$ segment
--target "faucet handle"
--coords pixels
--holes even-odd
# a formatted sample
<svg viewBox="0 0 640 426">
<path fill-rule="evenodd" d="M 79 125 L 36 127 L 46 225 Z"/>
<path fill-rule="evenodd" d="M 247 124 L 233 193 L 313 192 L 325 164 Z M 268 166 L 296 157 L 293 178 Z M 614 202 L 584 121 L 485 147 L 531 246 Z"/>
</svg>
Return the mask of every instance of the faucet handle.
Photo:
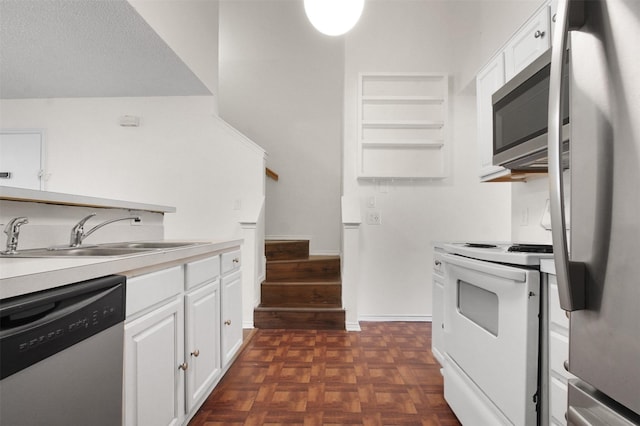
<svg viewBox="0 0 640 426">
<path fill-rule="evenodd" d="M 92 213 L 82 218 L 78 223 L 73 226 L 71 231 L 70 238 L 70 246 L 73 247 L 80 245 L 84 236 L 84 224 L 90 219 L 96 215 L 96 213 Z"/>
<path fill-rule="evenodd" d="M 96 213 L 92 213 L 82 218 L 74 227 L 75 228 L 81 227 L 90 219 L 95 216 L 96 216 Z"/>
<path fill-rule="evenodd" d="M 4 234 L 10 235 L 18 233 L 19 231 L 20 226 L 21 226 L 28 223 L 28 218 L 26 217 L 17 217 L 12 219 L 7 223 L 7 224 L 4 230 Z"/>
<path fill-rule="evenodd" d="M 17 251 L 18 242 L 20 227 L 24 224 L 28 224 L 28 218 L 24 217 L 17 217 L 10 220 L 4 230 L 4 232 L 7 236 L 6 250 L 1 253 L 6 254 L 15 254 Z"/>
</svg>

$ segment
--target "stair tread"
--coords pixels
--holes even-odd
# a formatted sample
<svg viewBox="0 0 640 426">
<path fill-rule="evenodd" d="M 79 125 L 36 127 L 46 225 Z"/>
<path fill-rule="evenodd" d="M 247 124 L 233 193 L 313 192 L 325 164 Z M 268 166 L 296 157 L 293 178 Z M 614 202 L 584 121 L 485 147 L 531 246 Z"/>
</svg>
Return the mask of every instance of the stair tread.
<svg viewBox="0 0 640 426">
<path fill-rule="evenodd" d="M 330 279 L 324 280 L 318 279 L 317 277 L 313 277 L 308 279 L 298 279 L 293 281 L 281 280 L 264 280 L 261 284 L 272 285 L 289 285 L 287 286 L 296 285 L 341 285 L 341 280 L 334 280 Z"/>
<path fill-rule="evenodd" d="M 344 330 L 346 311 L 342 306 L 341 256 L 337 255 L 309 255 L 309 240 L 285 239 L 271 239 L 265 241 L 266 271 L 261 287 L 261 304 L 254 308 L 254 325 L 258 328 L 284 328 Z"/>
<path fill-rule="evenodd" d="M 332 260 L 340 260 L 340 256 L 336 255 L 311 255 L 306 258 L 297 259 L 275 260 L 269 260 L 268 263 L 271 264 L 284 264 L 288 263 L 307 262 L 321 261 Z"/>
<path fill-rule="evenodd" d="M 340 312 L 345 310 L 341 307 L 277 307 L 263 306 L 261 305 L 253 309 L 256 311 L 271 311 L 294 312 Z"/>
</svg>

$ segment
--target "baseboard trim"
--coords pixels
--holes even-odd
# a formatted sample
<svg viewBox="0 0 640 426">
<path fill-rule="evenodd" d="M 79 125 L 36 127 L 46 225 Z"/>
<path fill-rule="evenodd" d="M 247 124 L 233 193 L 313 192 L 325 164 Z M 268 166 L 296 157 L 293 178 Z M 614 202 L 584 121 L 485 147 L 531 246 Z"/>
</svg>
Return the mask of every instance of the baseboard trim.
<svg viewBox="0 0 640 426">
<path fill-rule="evenodd" d="M 346 331 L 351 331 L 360 332 L 361 330 L 361 328 L 359 322 L 346 322 L 345 325 Z"/>
<path fill-rule="evenodd" d="M 419 315 L 421 316 L 409 315 L 406 316 L 402 315 L 366 315 L 358 317 L 360 322 L 432 322 L 432 316 L 428 315 Z"/>
</svg>

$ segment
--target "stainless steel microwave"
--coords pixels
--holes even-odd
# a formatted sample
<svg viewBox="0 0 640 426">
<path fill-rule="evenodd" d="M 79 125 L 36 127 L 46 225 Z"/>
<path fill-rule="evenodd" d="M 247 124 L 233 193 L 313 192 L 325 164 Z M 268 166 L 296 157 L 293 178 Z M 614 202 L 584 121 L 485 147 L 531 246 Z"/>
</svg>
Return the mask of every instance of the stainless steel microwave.
<svg viewBox="0 0 640 426">
<path fill-rule="evenodd" d="M 547 171 L 547 144 L 549 85 L 551 48 L 532 63 L 524 69 L 493 94 L 492 98 L 493 110 L 493 164 L 514 170 L 529 171 Z M 564 96 L 563 111 L 563 135 L 566 139 L 564 143 L 563 156 L 568 162 L 569 136 L 569 109 L 568 84 L 563 84 L 567 91 Z M 568 79 L 568 71 L 563 78 Z"/>
</svg>

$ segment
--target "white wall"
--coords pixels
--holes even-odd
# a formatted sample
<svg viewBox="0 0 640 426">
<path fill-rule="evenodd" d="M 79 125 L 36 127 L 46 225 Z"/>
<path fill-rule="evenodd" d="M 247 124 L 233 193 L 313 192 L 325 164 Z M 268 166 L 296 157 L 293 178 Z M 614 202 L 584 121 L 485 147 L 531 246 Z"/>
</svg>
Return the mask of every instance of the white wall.
<svg viewBox="0 0 640 426">
<path fill-rule="evenodd" d="M 361 256 L 358 296 L 359 318 L 365 319 L 405 318 L 426 320 L 431 314 L 431 276 L 432 242 L 446 240 L 507 240 L 510 235 L 510 185 L 479 183 L 476 151 L 475 96 L 451 91 L 450 96 L 450 117 L 452 132 L 449 139 L 451 177 L 441 182 L 385 182 L 381 185 L 356 180 L 356 142 L 357 80 L 359 72 L 445 72 L 455 77 L 463 74 L 461 57 L 476 48 L 478 28 L 474 19 L 478 11 L 477 4 L 471 2 L 467 10 L 458 2 L 376 1 L 368 2 L 360 22 L 346 37 L 344 159 L 344 195 L 359 197 L 365 216 L 367 198 L 374 196 L 382 217 L 382 226 L 368 225 L 364 219 L 361 228 Z M 452 77 L 452 87 L 463 87 Z"/>
<path fill-rule="evenodd" d="M 279 174 L 279 182 L 268 180 L 266 190 L 266 235 L 275 236 L 311 238 L 310 249 L 312 253 L 338 253 L 340 248 L 342 86 L 344 65 L 343 39 L 323 36 L 315 31 L 307 21 L 301 1 L 263 0 L 225 1 L 220 3 L 220 115 L 267 150 L 268 154 L 267 166 Z"/>
<path fill-rule="evenodd" d="M 129 0 L 129 2 L 136 10 L 169 46 L 207 87 L 216 96 L 218 89 L 218 0 L 165 0 L 161 1 L 143 0 Z"/>
<path fill-rule="evenodd" d="M 539 1 L 441 1 L 389 0 L 367 1 L 361 21 L 346 37 L 331 38 L 315 33 L 303 14 L 302 2 L 272 1 L 220 2 L 220 114 L 267 149 L 269 156 L 268 166 L 280 173 L 281 182 L 267 182 L 266 233 L 273 235 L 309 235 L 312 239 L 312 251 L 330 251 L 339 245 L 339 181 L 342 174 L 342 194 L 360 199 L 364 215 L 368 197 L 375 196 L 378 210 L 382 211 L 382 226 L 361 225 L 358 306 L 360 318 L 428 318 L 431 314 L 431 242 L 442 240 L 510 240 L 512 232 L 511 184 L 480 184 L 477 179 L 475 90 L 473 82 L 474 75 L 538 5 Z M 358 72 L 445 72 L 452 75 L 450 101 L 452 129 L 449 140 L 451 177 L 441 182 L 369 182 L 356 180 L 356 88 Z M 341 171 L 333 170 L 341 158 L 343 166 Z M 340 92 L 341 99 L 335 104 L 336 91 Z M 342 154 L 332 151 L 342 145 Z"/>
<path fill-rule="evenodd" d="M 529 179 L 525 182 L 512 184 L 512 240 L 515 242 L 526 242 L 546 244 L 551 244 L 551 232 L 545 229 L 541 226 L 541 222 L 549 196 L 549 182 L 547 176 L 543 176 Z"/>
<path fill-rule="evenodd" d="M 170 238 L 227 238 L 241 235 L 237 221 L 243 216 L 242 206 L 249 207 L 263 195 L 263 151 L 244 141 L 215 115 L 212 97 L 155 97 L 151 98 L 99 98 L 4 100 L 0 103 L 3 128 L 40 128 L 45 130 L 45 169 L 50 176 L 45 185 L 45 190 L 177 207 L 177 212 L 165 216 L 165 237 Z M 140 127 L 120 127 L 117 119 L 123 115 L 135 115 L 141 118 Z"/>
</svg>

